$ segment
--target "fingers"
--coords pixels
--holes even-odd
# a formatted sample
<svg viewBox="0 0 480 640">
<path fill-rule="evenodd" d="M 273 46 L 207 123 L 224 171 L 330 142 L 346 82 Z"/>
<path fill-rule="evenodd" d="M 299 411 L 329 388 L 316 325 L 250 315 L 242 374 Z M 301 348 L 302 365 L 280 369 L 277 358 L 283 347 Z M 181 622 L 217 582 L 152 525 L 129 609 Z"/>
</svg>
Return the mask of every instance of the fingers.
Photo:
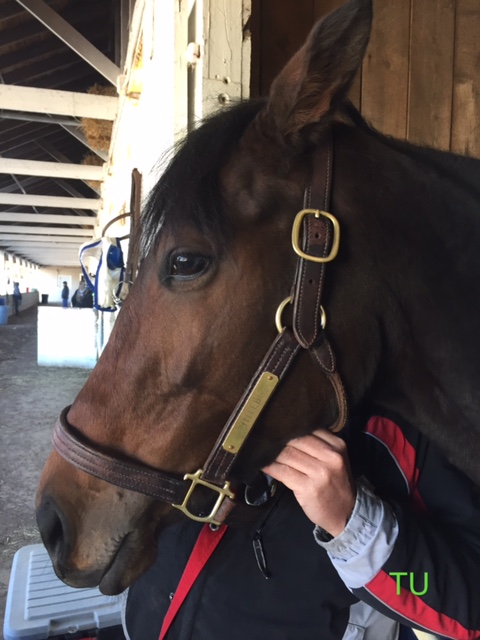
<svg viewBox="0 0 480 640">
<path fill-rule="evenodd" d="M 319 430 L 309 435 L 291 440 L 278 455 L 275 461 L 262 470 L 293 491 L 301 507 L 312 522 L 322 527 L 335 536 L 342 532 L 355 503 L 356 490 L 350 473 L 348 456 L 345 443 L 340 438 L 324 430 Z"/>
<path fill-rule="evenodd" d="M 344 441 L 333 434 L 324 430 L 319 430 L 309 435 L 297 438 L 289 441 L 283 451 L 288 455 L 296 456 L 294 452 L 301 452 L 315 459 L 326 462 L 335 459 L 336 455 L 346 456 L 346 446 Z"/>
<path fill-rule="evenodd" d="M 262 469 L 266 473 L 276 480 L 280 482 L 293 491 L 297 487 L 303 485 L 308 478 L 304 473 L 290 466 L 288 466 L 277 461 L 275 461 Z"/>
<path fill-rule="evenodd" d="M 326 458 L 323 445 L 315 443 L 297 443 L 293 442 L 286 445 L 276 458 L 276 462 L 284 466 L 295 470 L 307 476 L 314 475 L 319 467 Z"/>
<path fill-rule="evenodd" d="M 346 451 L 345 443 L 339 438 L 330 433 L 323 430 L 319 430 L 310 435 L 295 439 L 290 441 L 278 455 L 274 463 L 262 470 L 291 488 L 291 484 L 299 483 L 309 477 L 322 475 L 327 468 L 333 471 L 341 469 L 345 465 Z"/>
</svg>

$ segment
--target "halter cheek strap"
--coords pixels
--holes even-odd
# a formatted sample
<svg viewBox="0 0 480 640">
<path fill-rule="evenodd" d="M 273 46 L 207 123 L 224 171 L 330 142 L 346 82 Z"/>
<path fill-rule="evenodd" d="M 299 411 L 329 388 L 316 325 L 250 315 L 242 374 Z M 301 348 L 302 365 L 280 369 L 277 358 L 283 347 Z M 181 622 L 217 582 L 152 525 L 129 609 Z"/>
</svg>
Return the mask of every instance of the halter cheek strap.
<svg viewBox="0 0 480 640">
<path fill-rule="evenodd" d="M 218 525 L 236 520 L 252 508 L 237 500 L 227 478 L 254 425 L 302 349 L 308 352 L 332 385 L 337 407 L 337 419 L 330 429 L 338 432 L 347 421 L 347 402 L 344 387 L 337 371 L 333 351 L 325 335 L 326 315 L 321 304 L 323 293 L 326 264 L 334 259 L 338 252 L 340 232 L 338 222 L 328 211 L 331 193 L 333 148 L 331 136 L 326 141 L 314 154 L 312 189 L 307 191 L 304 209 L 297 214 L 292 231 L 292 245 L 299 258 L 291 294 L 280 306 L 277 315 L 278 334 L 222 431 L 203 468 L 183 477 L 151 468 L 134 461 L 115 458 L 84 438 L 67 420 L 68 408 L 63 411 L 53 432 L 53 446 L 62 457 L 84 471 L 117 486 L 141 493 L 176 507 L 193 520 Z M 210 499 L 204 513 L 193 512 L 195 489 L 200 486 L 210 490 Z M 281 311 L 289 302 L 293 302 L 293 330 L 281 327 Z"/>
</svg>

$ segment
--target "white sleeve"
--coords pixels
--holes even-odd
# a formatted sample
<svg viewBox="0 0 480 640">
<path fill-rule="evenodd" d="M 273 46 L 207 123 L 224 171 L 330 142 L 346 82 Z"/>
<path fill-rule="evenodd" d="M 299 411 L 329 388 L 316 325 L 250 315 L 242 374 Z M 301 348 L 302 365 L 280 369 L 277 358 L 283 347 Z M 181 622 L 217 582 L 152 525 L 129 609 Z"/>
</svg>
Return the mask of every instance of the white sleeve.
<svg viewBox="0 0 480 640">
<path fill-rule="evenodd" d="M 363 587 L 375 577 L 387 560 L 390 555 L 398 535 L 398 524 L 392 508 L 362 484 L 358 484 L 357 496 L 353 512 L 343 532 L 328 542 L 322 541 L 319 535 L 319 529 L 315 527 L 314 536 L 318 544 L 326 550 L 341 579 L 349 589 L 357 589 Z"/>
</svg>

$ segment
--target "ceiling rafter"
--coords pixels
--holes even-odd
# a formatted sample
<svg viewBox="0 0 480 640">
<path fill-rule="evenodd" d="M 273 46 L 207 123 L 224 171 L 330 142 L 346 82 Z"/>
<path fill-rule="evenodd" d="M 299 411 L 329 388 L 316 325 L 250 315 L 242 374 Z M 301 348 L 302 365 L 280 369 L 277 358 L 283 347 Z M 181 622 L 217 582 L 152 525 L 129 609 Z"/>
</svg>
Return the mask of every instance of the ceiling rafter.
<svg viewBox="0 0 480 640">
<path fill-rule="evenodd" d="M 99 166 L 92 166 L 69 163 L 57 162 L 46 162 L 18 159 L 0 158 L 0 173 L 12 173 L 19 175 L 50 177 L 78 179 L 84 180 L 84 179 L 100 181 L 103 179 L 103 167 Z"/>
<path fill-rule="evenodd" d="M 69 91 L 63 91 L 11 85 L 0 84 L 0 108 L 10 110 L 33 113 L 43 113 L 55 115 L 66 115 L 76 117 L 94 118 L 108 120 L 114 120 L 118 109 L 118 98 L 111 96 L 95 95 Z"/>
<path fill-rule="evenodd" d="M 100 203 L 98 198 L 80 198 L 56 196 L 51 196 L 27 194 L 18 194 L 0 193 L 0 205 L 29 206 L 39 206 L 60 208 L 67 209 L 75 208 L 80 209 L 88 209 L 96 212 L 100 207 Z"/>
<path fill-rule="evenodd" d="M 70 101 L 74 95 L 93 106 L 99 96 L 90 96 L 89 89 L 94 85 L 115 85 L 120 71 L 116 63 L 120 58 L 119 40 L 114 33 L 120 23 L 118 17 L 124 3 L 119 0 L 84 0 L 80 3 L 76 0 L 8 0 L 0 3 L 0 95 L 13 92 L 17 104 L 10 107 L 0 102 L 0 151 L 0 218 L 0 247 L 8 247 L 10 252 L 41 264 L 78 264 L 78 247 L 92 237 L 97 225 L 96 211 L 100 205 L 94 194 L 99 192 L 104 175 L 102 166 L 83 165 L 85 156 L 92 151 L 85 140 L 78 118 L 106 116 L 98 111 L 78 111 L 77 106 L 66 109 L 61 104 L 61 95 L 51 91 L 61 91 Z M 53 21 L 47 26 L 34 14 L 39 9 L 49 14 Z M 105 102 L 113 105 L 109 119 L 115 118 L 117 97 Z M 107 154 L 102 151 L 96 161 L 101 165 Z M 108 80 L 99 65 L 111 72 Z M 21 6 L 29 4 L 30 11 Z"/>
<path fill-rule="evenodd" d="M 50 30 L 112 84 L 116 87 L 118 77 L 120 73 L 120 68 L 110 60 L 57 13 L 50 8 L 43 0 L 16 0 L 21 5 Z"/>
<path fill-rule="evenodd" d="M 34 214 L 19 212 L 0 212 L 0 222 L 30 223 L 43 224 L 55 224 L 64 225 L 68 224 L 72 225 L 95 226 L 96 222 L 96 216 L 85 216 L 58 214 Z"/>
<path fill-rule="evenodd" d="M 7 225 L 0 225 L 0 236 L 4 233 L 8 233 L 14 228 L 15 233 L 22 234 L 21 240 L 27 240 L 29 234 L 35 235 L 35 234 L 43 236 L 45 235 L 58 236 L 86 236 L 86 230 L 67 227 L 62 228 L 58 227 L 40 227 L 35 225 L 29 226 L 25 226 L 15 225 L 14 227 Z"/>
</svg>

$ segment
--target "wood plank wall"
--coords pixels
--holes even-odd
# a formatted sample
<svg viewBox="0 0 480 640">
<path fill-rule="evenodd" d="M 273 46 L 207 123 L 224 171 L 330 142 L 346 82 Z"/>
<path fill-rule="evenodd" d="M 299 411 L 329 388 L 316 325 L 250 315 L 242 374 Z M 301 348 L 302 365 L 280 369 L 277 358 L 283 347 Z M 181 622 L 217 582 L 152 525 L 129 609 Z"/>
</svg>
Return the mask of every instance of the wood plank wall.
<svg viewBox="0 0 480 640">
<path fill-rule="evenodd" d="M 352 99 L 367 119 L 382 132 L 415 142 L 480 157 L 480 16 L 480 0 L 374 0 L 374 24 L 371 39 L 361 72 L 352 90 Z M 252 27 L 252 65 L 251 88 L 252 95 L 266 95 L 272 80 L 284 64 L 302 44 L 314 22 L 322 16 L 341 5 L 342 0 L 253 0 Z"/>
</svg>

